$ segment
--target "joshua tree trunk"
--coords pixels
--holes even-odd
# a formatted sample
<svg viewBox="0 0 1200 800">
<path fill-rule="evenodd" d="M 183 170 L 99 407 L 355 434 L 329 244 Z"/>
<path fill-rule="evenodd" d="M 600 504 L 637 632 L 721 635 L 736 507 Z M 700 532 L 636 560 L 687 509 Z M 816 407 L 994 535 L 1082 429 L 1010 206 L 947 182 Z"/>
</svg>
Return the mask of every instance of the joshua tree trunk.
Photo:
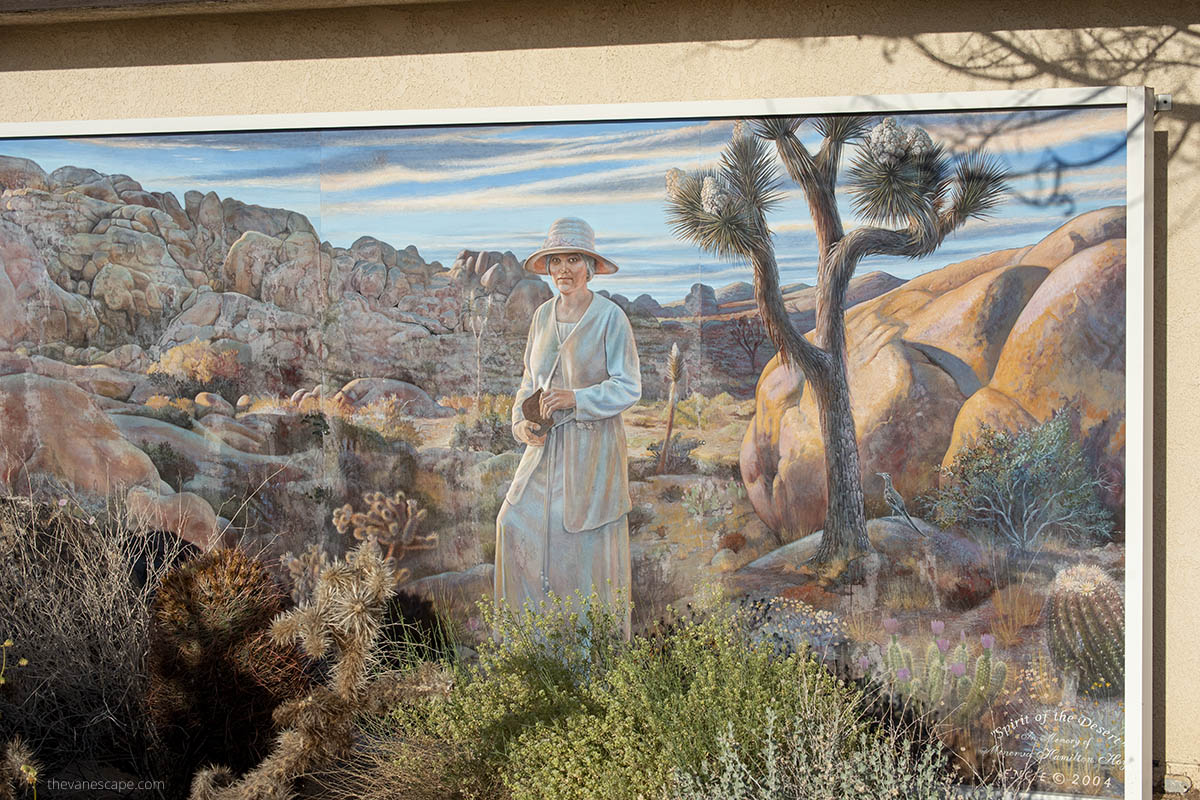
<svg viewBox="0 0 1200 800">
<path fill-rule="evenodd" d="M 822 437 L 825 447 L 826 480 L 828 489 L 828 501 L 824 535 L 814 561 L 818 563 L 828 563 L 842 559 L 852 559 L 873 550 L 866 533 L 864 504 L 858 448 L 843 357 L 834 367 L 827 385 L 810 381 L 818 408 Z"/>
</svg>

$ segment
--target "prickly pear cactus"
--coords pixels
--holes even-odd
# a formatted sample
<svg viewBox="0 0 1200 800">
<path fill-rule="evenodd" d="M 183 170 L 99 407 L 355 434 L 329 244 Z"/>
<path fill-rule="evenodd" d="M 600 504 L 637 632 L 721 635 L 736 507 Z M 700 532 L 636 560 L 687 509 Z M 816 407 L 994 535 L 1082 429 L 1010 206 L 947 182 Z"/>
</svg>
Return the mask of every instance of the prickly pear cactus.
<svg viewBox="0 0 1200 800">
<path fill-rule="evenodd" d="M 1082 564 L 1065 569 L 1057 575 L 1048 604 L 1047 642 L 1054 664 L 1068 676 L 1077 679 L 1078 690 L 1085 694 L 1101 697 L 1122 694 L 1124 686 L 1124 604 L 1121 588 L 1101 568 L 1091 565 Z"/>
</svg>

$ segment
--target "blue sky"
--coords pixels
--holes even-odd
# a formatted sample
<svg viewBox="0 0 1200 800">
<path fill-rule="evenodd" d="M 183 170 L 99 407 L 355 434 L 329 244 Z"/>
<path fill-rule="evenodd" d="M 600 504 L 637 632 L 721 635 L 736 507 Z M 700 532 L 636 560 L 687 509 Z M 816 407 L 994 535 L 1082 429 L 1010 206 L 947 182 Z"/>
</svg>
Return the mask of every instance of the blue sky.
<svg viewBox="0 0 1200 800">
<path fill-rule="evenodd" d="M 539 245 L 551 221 L 563 215 L 581 216 L 597 230 L 598 248 L 622 267 L 620 272 L 594 285 L 633 297 L 647 291 L 662 302 L 679 299 L 696 280 L 716 286 L 752 278 L 746 265 L 719 261 L 674 238 L 666 222 L 664 176 L 669 168 L 693 169 L 714 163 L 731 132 L 732 120 L 666 121 L 441 127 L 0 140 L 0 154 L 29 157 L 48 172 L 67 164 L 131 176 L 149 190 L 174 192 L 179 199 L 193 189 L 306 214 L 323 239 L 343 248 L 362 235 L 372 235 L 397 246 L 416 245 L 424 258 L 448 265 L 462 248 L 512 251 L 522 259 Z M 1125 202 L 1124 107 L 1034 111 L 905 115 L 901 125 L 918 124 L 957 153 L 983 143 L 1011 169 L 1014 193 L 990 220 L 969 222 L 930 257 L 916 261 L 883 257 L 862 263 L 860 273 L 880 268 L 904 279 L 986 251 L 1031 244 L 1077 213 Z M 815 244 L 802 194 L 785 178 L 786 200 L 771 218 L 783 281 L 814 281 Z M 857 224 L 846 195 L 841 206 L 847 229 Z M 806 126 L 802 138 L 813 148 L 818 136 Z"/>
</svg>

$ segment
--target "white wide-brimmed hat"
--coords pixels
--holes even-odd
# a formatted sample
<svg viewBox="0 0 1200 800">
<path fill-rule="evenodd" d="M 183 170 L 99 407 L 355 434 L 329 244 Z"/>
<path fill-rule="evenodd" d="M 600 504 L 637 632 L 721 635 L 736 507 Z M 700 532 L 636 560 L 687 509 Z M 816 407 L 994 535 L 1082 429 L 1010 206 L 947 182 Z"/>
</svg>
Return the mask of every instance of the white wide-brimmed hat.
<svg viewBox="0 0 1200 800">
<path fill-rule="evenodd" d="M 547 274 L 546 257 L 553 254 L 574 252 L 586 254 L 596 259 L 595 274 L 610 274 L 618 271 L 618 266 L 595 251 L 595 233 L 589 224 L 580 218 L 565 217 L 554 221 L 542 247 L 527 258 L 524 263 L 524 270 L 537 274 Z"/>
</svg>

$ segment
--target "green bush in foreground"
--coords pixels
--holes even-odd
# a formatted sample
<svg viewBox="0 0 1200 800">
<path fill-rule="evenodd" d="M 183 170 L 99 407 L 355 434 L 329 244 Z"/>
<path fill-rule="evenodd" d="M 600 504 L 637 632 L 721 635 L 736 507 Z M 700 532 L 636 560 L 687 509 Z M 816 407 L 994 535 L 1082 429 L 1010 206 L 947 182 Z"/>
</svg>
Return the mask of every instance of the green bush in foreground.
<svg viewBox="0 0 1200 800">
<path fill-rule="evenodd" d="M 461 675 L 449 695 L 423 707 L 404 706 L 394 717 L 395 726 L 377 743 L 388 751 L 386 781 L 401 780 L 414 791 L 396 796 L 432 797 L 435 784 L 443 797 L 562 800 L 654 798 L 667 788 L 676 772 L 701 775 L 727 735 L 741 743 L 740 756 L 749 769 L 764 769 L 768 761 L 764 731 L 773 713 L 785 716 L 797 731 L 821 723 L 838 724 L 844 747 L 829 756 L 836 761 L 849 755 L 849 746 L 870 728 L 862 719 L 860 697 L 804 655 L 774 658 L 768 647 L 750 642 L 732 611 L 720 610 L 679 621 L 665 631 L 626 644 L 620 639 L 616 615 L 592 599 L 573 597 L 549 603 L 533 614 L 516 615 L 501 611 L 492 618 L 498 639 L 482 646 L 479 667 Z"/>
</svg>

